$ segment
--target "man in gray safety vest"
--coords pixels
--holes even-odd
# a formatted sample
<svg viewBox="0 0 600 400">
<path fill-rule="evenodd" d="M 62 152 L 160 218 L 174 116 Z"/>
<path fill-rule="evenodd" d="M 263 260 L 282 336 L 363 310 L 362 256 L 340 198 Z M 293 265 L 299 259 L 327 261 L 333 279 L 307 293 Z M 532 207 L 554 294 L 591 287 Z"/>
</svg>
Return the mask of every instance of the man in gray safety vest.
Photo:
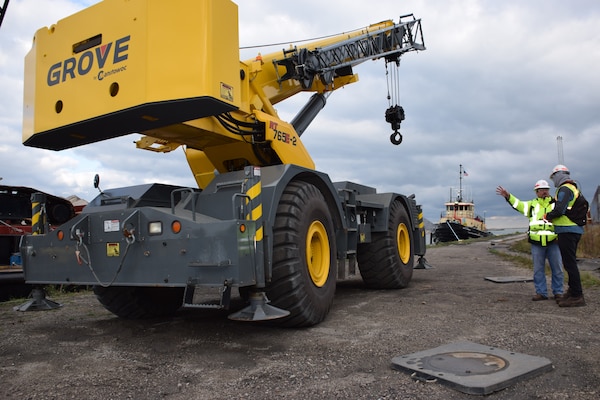
<svg viewBox="0 0 600 400">
<path fill-rule="evenodd" d="M 558 235 L 558 244 L 561 252 L 564 268 L 568 275 L 568 289 L 563 298 L 558 303 L 560 307 L 577 307 L 586 305 L 582 289 L 581 280 L 576 258 L 577 247 L 582 234 L 584 233 L 584 229 L 566 215 L 567 210 L 570 210 L 579 195 L 579 190 L 575 182 L 571 179 L 570 172 L 566 166 L 559 164 L 554 167 L 550 176 L 556 188 L 555 203 L 554 209 L 546 215 L 546 219 L 551 220 L 555 227 L 555 231 Z"/>
</svg>

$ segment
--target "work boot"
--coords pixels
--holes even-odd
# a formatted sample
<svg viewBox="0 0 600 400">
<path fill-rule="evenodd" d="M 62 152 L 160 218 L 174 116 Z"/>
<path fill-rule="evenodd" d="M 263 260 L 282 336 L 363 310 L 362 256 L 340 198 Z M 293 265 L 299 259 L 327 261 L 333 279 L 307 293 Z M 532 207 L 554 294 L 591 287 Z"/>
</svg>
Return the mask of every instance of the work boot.
<svg viewBox="0 0 600 400">
<path fill-rule="evenodd" d="M 571 296 L 558 302 L 559 307 L 578 307 L 585 306 L 586 304 L 583 295 L 577 296 Z"/>
<path fill-rule="evenodd" d="M 565 298 L 565 295 L 561 294 L 556 294 L 555 293 L 554 298 L 558 304 L 561 300 L 562 302 Z"/>
<path fill-rule="evenodd" d="M 532 297 L 532 301 L 537 301 L 546 300 L 549 298 L 539 293 Z"/>
<path fill-rule="evenodd" d="M 555 297 L 557 304 L 571 297 L 571 293 L 570 289 L 567 289 L 567 290 L 560 298 L 556 296 Z"/>
</svg>

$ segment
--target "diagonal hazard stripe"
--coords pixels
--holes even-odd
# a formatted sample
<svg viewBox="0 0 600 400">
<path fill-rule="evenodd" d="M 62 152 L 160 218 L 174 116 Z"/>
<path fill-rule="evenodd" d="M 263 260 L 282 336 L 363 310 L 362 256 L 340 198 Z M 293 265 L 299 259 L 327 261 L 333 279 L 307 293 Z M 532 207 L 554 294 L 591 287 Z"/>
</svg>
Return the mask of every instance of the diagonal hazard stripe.
<svg viewBox="0 0 600 400">
<path fill-rule="evenodd" d="M 248 189 L 246 193 L 251 198 L 249 199 L 254 199 L 261 194 L 261 185 L 260 181 L 255 184 L 255 185 Z"/>
</svg>

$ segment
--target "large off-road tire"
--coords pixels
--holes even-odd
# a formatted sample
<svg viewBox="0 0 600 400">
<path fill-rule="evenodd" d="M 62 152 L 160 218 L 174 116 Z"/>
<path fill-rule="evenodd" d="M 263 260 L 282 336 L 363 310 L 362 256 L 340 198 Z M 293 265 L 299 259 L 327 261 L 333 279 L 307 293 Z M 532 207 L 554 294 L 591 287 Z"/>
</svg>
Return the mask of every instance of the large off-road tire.
<svg viewBox="0 0 600 400">
<path fill-rule="evenodd" d="M 273 321 L 276 325 L 289 327 L 300 327 L 314 325 L 324 320 L 332 304 L 336 286 L 336 247 L 334 227 L 329 209 L 323 195 L 314 185 L 304 182 L 291 182 L 286 188 L 278 205 L 273 231 L 273 257 L 272 280 L 267 288 L 267 296 L 272 305 L 290 311 L 290 316 Z"/>
<path fill-rule="evenodd" d="M 174 315 L 177 310 L 182 306 L 183 302 L 184 288 L 133 287 L 109 286 L 111 287 L 94 286 L 93 290 L 98 300 L 107 310 L 120 317 L 126 319 L 140 319 L 168 317 Z"/>
<path fill-rule="evenodd" d="M 366 286 L 375 289 L 394 289 L 407 287 L 412 277 L 414 262 L 414 245 L 412 241 L 410 220 L 407 211 L 401 202 L 397 200 L 390 205 L 388 228 L 386 233 L 373 233 L 371 243 L 362 244 L 358 246 L 357 258 L 360 272 Z"/>
</svg>

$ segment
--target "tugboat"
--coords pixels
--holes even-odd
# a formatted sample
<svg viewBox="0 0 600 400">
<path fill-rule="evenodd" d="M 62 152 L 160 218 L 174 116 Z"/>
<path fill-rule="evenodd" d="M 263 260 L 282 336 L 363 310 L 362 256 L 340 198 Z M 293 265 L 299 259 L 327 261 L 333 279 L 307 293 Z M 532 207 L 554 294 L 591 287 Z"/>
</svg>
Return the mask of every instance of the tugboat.
<svg viewBox="0 0 600 400">
<path fill-rule="evenodd" d="M 432 233 L 431 241 L 434 243 L 456 241 L 474 238 L 486 237 L 493 234 L 486 230 L 485 219 L 475 214 L 475 206 L 472 200 L 468 201 L 463 198 L 462 179 L 465 174 L 461 163 L 459 175 L 459 188 L 455 198 L 454 197 L 451 188 L 449 201 L 445 203 L 445 215 L 442 215 L 439 222 Z"/>
</svg>

